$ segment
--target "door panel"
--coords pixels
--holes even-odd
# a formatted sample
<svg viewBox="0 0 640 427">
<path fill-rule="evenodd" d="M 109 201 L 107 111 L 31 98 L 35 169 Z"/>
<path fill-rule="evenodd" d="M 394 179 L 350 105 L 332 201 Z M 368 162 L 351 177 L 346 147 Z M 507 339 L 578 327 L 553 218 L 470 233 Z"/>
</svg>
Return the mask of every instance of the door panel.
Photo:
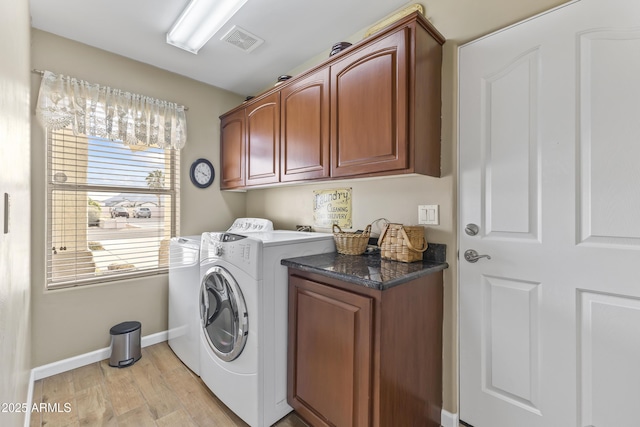
<svg viewBox="0 0 640 427">
<path fill-rule="evenodd" d="M 480 233 L 472 237 L 461 231 L 459 241 L 461 253 L 471 248 L 492 257 L 471 264 L 461 258 L 459 265 L 460 295 L 460 419 L 476 427 L 616 426 L 637 424 L 640 414 L 640 387 L 638 383 L 640 351 L 636 332 L 640 319 L 640 293 L 634 268 L 640 261 L 640 225 L 635 219 L 640 208 L 638 136 L 640 132 L 640 3 L 626 0 L 580 0 L 460 48 L 459 115 L 460 231 L 469 223 L 480 224 Z"/>
<path fill-rule="evenodd" d="M 580 178 L 579 185 L 581 242 L 591 244 L 640 245 L 640 222 L 637 214 L 640 210 L 640 198 L 638 194 L 640 146 L 638 139 L 640 128 L 637 105 L 640 98 L 640 31 L 606 30 L 586 32 L 579 37 L 579 58 L 578 67 L 580 90 L 578 95 L 580 116 L 579 148 L 580 152 Z M 612 135 L 616 135 L 615 146 L 612 150 Z M 621 106 L 635 106 L 635 108 L 621 108 Z M 613 63 L 621 66 L 612 67 Z"/>
<path fill-rule="evenodd" d="M 483 329 L 482 334 L 483 384 L 487 392 L 502 400 L 539 414 L 539 322 L 539 284 L 501 277 L 483 276 Z"/>
<path fill-rule="evenodd" d="M 604 426 L 618 426 L 631 425 L 630 420 L 637 420 L 638 412 L 637 406 L 640 398 L 640 385 L 633 378 L 640 378 L 640 368 L 637 357 L 640 352 L 640 340 L 629 338 L 637 335 L 637 327 L 640 323 L 640 299 L 600 293 L 579 291 L 580 351 L 580 395 L 579 404 L 583 425 Z"/>
<path fill-rule="evenodd" d="M 539 80 L 538 72 L 540 58 L 538 50 L 534 48 L 485 79 L 482 93 L 484 109 L 482 141 L 484 195 L 485 231 L 489 237 L 528 238 L 538 239 L 539 176 L 538 163 L 538 126 Z"/>
</svg>

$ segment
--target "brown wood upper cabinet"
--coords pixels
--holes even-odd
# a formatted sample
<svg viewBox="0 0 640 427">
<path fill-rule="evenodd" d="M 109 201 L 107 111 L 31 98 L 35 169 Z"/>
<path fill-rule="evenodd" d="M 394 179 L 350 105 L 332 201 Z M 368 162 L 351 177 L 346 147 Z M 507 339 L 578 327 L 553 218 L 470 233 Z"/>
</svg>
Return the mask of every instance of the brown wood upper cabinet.
<svg viewBox="0 0 640 427">
<path fill-rule="evenodd" d="M 221 179 L 221 189 L 248 187 L 291 181 L 414 173 L 440 177 L 441 83 L 442 45 L 445 39 L 423 16 L 416 12 L 330 58 L 307 72 L 284 83 L 222 116 L 222 124 L 243 110 L 246 118 L 245 138 L 246 176 L 244 183 L 236 185 L 238 179 L 229 186 Z M 230 132 L 223 128 L 221 135 L 222 176 L 228 164 L 234 168 L 232 175 L 238 175 L 237 148 L 232 154 L 226 146 L 239 144 L 237 140 L 230 144 L 224 139 L 241 137 L 238 131 Z"/>
<path fill-rule="evenodd" d="M 281 90 L 281 181 L 289 181 L 329 177 L 329 68 L 323 68 L 312 74 L 295 81 Z"/>
<path fill-rule="evenodd" d="M 263 97 L 246 107 L 246 186 L 275 183 L 279 182 L 280 173 L 279 168 L 280 138 L 280 112 L 279 93 L 277 92 Z"/>
<path fill-rule="evenodd" d="M 407 169 L 409 165 L 408 128 L 408 54 L 407 50 L 409 29 L 405 27 L 374 43 L 368 45 L 358 52 L 339 60 L 331 66 L 332 159 L 331 176 L 338 177 Z"/>
<path fill-rule="evenodd" d="M 245 109 L 235 111 L 221 118 L 221 137 L 220 141 L 221 149 L 221 154 L 220 189 L 232 189 L 244 187 L 245 181 Z"/>
</svg>

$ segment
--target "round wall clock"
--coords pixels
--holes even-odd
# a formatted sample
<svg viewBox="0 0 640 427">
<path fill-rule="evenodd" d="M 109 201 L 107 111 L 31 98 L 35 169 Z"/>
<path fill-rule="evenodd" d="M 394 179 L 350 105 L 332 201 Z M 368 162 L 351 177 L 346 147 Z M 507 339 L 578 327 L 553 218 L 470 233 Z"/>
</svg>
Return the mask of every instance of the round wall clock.
<svg viewBox="0 0 640 427">
<path fill-rule="evenodd" d="M 190 178 L 193 184 L 197 187 L 201 188 L 205 188 L 210 186 L 214 180 L 215 176 L 215 172 L 212 164 L 207 159 L 201 158 L 193 162 L 190 169 Z"/>
</svg>

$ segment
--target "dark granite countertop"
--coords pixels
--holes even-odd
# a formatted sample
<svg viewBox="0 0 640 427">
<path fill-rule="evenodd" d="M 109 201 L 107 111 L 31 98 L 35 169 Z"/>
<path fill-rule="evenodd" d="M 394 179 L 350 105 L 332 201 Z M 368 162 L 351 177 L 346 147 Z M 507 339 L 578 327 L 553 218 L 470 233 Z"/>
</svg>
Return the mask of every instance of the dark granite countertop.
<svg viewBox="0 0 640 427">
<path fill-rule="evenodd" d="M 384 290 L 407 282 L 422 276 L 434 273 L 448 268 L 448 264 L 444 261 L 446 246 L 429 243 L 430 251 L 425 252 L 424 260 L 420 262 L 406 263 L 381 259 L 380 254 L 346 255 L 336 253 L 338 252 L 285 259 L 281 261 L 281 265 L 300 270 L 315 273 L 354 284 L 378 290 Z"/>
</svg>

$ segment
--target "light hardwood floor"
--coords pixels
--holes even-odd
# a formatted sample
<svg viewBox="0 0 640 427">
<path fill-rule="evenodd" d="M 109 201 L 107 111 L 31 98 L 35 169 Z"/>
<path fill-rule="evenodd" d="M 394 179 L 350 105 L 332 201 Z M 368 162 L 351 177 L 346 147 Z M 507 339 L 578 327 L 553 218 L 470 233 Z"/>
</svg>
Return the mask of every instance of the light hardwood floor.
<svg viewBox="0 0 640 427">
<path fill-rule="evenodd" d="M 80 426 L 132 426 L 136 427 L 151 426 L 207 426 L 233 427 L 247 425 L 214 396 L 202 381 L 177 358 L 167 344 L 165 342 L 142 349 L 142 358 L 130 367 L 118 369 L 109 366 L 106 360 L 37 381 L 34 386 L 33 403 L 59 404 L 60 412 L 33 412 L 31 416 L 31 426 L 63 427 Z M 292 413 L 277 423 L 276 427 L 303 427 L 307 425 Z M 70 412 L 64 412 L 65 404 L 70 404 Z"/>
</svg>

